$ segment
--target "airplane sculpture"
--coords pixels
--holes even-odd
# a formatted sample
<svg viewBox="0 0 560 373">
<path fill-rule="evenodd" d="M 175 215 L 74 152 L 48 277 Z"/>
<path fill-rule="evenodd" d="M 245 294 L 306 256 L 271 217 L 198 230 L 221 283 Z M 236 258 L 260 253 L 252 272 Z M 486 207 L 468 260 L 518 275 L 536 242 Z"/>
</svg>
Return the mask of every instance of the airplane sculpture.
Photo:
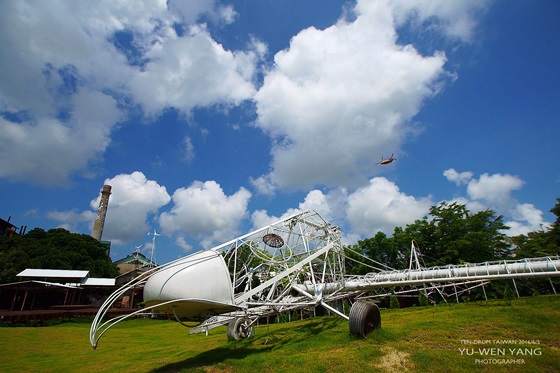
<svg viewBox="0 0 560 373">
<path fill-rule="evenodd" d="M 361 276 L 345 276 L 346 250 L 341 243 L 339 228 L 326 222 L 317 212 L 305 211 L 288 217 L 208 250 L 200 251 L 158 267 L 151 268 L 110 295 L 100 308 L 90 327 L 90 342 L 93 348 L 97 347 L 100 338 L 113 326 L 130 317 L 160 313 L 172 315 L 183 325 L 182 319 L 203 321 L 198 327 L 191 329 L 190 333 L 205 332 L 214 327 L 227 324 L 227 337 L 235 340 L 253 335 L 255 324 L 260 318 L 320 306 L 348 320 L 350 333 L 357 337 L 364 337 L 381 326 L 380 312 L 375 303 L 368 301 L 371 297 L 422 292 L 428 295 L 436 291 L 445 298 L 449 288 L 456 297 L 470 288 L 481 286 L 494 279 L 545 278 L 560 275 L 560 257 L 552 257 L 426 268 L 422 267 L 418 258 L 416 245 L 412 243 L 410 267 L 406 270 L 396 270 L 372 261 L 366 264 L 372 269 L 371 273 Z M 145 308 L 123 315 L 104 320 L 115 303 L 134 290 L 142 287 Z M 351 305 L 349 315 L 345 314 L 342 304 L 345 298 Z"/>
<path fill-rule="evenodd" d="M 382 156 L 382 160 L 380 162 L 376 163 L 376 165 L 380 164 L 383 165 L 387 165 L 397 159 L 393 157 L 394 155 L 394 153 L 392 153 L 391 157 L 387 158 L 389 159 L 384 159 Z"/>
</svg>

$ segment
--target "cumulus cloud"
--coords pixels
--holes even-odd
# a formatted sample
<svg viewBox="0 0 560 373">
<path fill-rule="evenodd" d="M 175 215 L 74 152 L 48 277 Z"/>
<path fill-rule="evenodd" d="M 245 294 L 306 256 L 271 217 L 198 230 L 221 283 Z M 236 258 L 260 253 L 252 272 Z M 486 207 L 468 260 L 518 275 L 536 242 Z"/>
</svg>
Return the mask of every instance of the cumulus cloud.
<svg viewBox="0 0 560 373">
<path fill-rule="evenodd" d="M 475 212 L 490 209 L 505 217 L 505 224 L 511 228 L 504 233 L 510 236 L 513 236 L 539 230 L 550 225 L 543 220 L 543 212 L 535 207 L 533 204 L 521 203 L 513 196 L 513 192 L 522 188 L 524 184 L 523 180 L 516 176 L 505 174 L 489 174 L 485 173 L 476 178 L 472 172 L 468 171 L 459 173 L 454 169 L 449 169 L 444 172 L 444 176 L 450 181 L 460 185 L 466 185 L 466 196 L 459 196 L 454 198 L 454 201 L 466 205 L 469 210 Z"/>
<path fill-rule="evenodd" d="M 459 186 L 460 185 L 466 185 L 472 179 L 473 175 L 473 173 L 469 171 L 458 173 L 455 169 L 451 168 L 452 169 L 445 170 L 443 174 L 448 180 L 453 182 Z"/>
<path fill-rule="evenodd" d="M 508 209 L 511 205 L 515 203 L 511 195 L 512 191 L 520 189 L 524 183 L 521 179 L 515 176 L 505 174 L 496 174 L 490 175 L 485 173 L 477 179 L 474 179 L 469 182 L 467 188 L 467 192 L 470 198 L 474 200 L 483 202 L 487 204 L 489 208 L 495 209 L 499 211 Z"/>
<path fill-rule="evenodd" d="M 112 127 L 121 118 L 114 99 L 99 92 L 80 90 L 69 101 L 72 110 L 67 119 L 63 120 L 52 117 L 41 117 L 35 120 L 31 119 L 22 122 L 12 121 L 0 117 L 0 156 L 2 160 L 0 167 L 0 177 L 6 177 L 16 180 L 26 180 L 41 184 L 62 184 L 66 182 L 70 173 L 83 170 L 105 150 L 110 142 L 110 135 Z"/>
<path fill-rule="evenodd" d="M 231 5 L 225 5 L 217 4 L 215 0 L 182 1 L 178 0 L 171 0 L 167 2 L 171 11 L 179 15 L 185 23 L 190 24 L 195 23 L 200 16 L 206 16 L 214 22 L 229 24 L 233 22 L 237 16 L 237 14 Z"/>
<path fill-rule="evenodd" d="M 348 196 L 348 205 L 347 216 L 348 220 L 351 225 L 353 233 L 363 235 L 370 237 L 379 231 L 384 232 L 389 235 L 393 233 L 394 227 L 410 224 L 426 215 L 434 204 L 430 197 L 418 198 L 404 194 L 396 184 L 382 177 L 377 177 L 370 180 L 370 185 L 360 188 Z"/>
<path fill-rule="evenodd" d="M 178 236 L 175 241 L 176 245 L 180 247 L 183 251 L 183 252 L 187 253 L 193 251 L 193 246 L 186 241 L 185 237 L 181 236 Z"/>
<path fill-rule="evenodd" d="M 342 188 L 333 189 L 326 193 L 319 190 L 312 190 L 306 196 L 303 202 L 299 203 L 298 208 L 289 209 L 280 216 L 269 215 L 266 210 L 257 210 L 252 215 L 253 228 L 259 228 L 273 223 L 305 210 L 315 210 L 328 222 L 339 225 L 348 225 L 349 231 L 345 232 L 346 242 L 354 243 L 361 237 L 375 235 L 379 230 L 391 235 L 395 227 L 410 224 L 428 214 L 430 207 L 435 204 L 430 197 L 420 198 L 407 195 L 401 191 L 396 184 L 382 177 L 377 177 L 370 180 L 369 185 L 359 188 L 352 192 Z"/>
<path fill-rule="evenodd" d="M 473 211 L 478 211 L 490 208 L 499 213 L 509 211 L 513 211 L 519 202 L 511 195 L 513 191 L 521 189 L 525 182 L 518 177 L 506 174 L 491 174 L 485 173 L 476 178 L 472 171 L 458 172 L 452 168 L 444 171 L 443 175 L 450 181 L 454 183 L 458 186 L 466 185 L 466 196 L 459 196 L 455 198 L 457 202 L 468 205 L 468 208 Z"/>
<path fill-rule="evenodd" d="M 459 39 L 468 42 L 472 41 L 476 21 L 482 12 L 483 14 L 489 5 L 489 2 L 484 0 L 472 0 L 464 2 L 456 2 L 444 0 L 395 0 L 390 2 L 394 10 L 395 18 L 396 22 L 401 25 L 407 22 L 412 22 L 417 27 L 429 28 L 442 31 L 448 38 Z"/>
<path fill-rule="evenodd" d="M 416 129 L 409 125 L 410 119 L 418 112 L 423 101 L 439 92 L 441 81 L 447 76 L 443 66 L 447 60 L 443 52 L 423 57 L 410 45 L 398 45 L 391 6 L 386 2 L 360 1 L 355 9 L 356 17 L 351 23 L 343 20 L 324 30 L 309 27 L 292 38 L 289 49 L 278 52 L 274 58 L 274 67 L 266 74 L 263 85 L 255 96 L 258 115 L 257 125 L 272 137 L 274 144 L 271 152 L 273 157 L 269 179 L 278 186 L 304 188 L 319 184 L 331 186 L 354 186 L 367 181 L 366 175 L 371 173 L 371 160 L 399 149 L 405 138 Z"/>
<path fill-rule="evenodd" d="M 276 190 L 276 186 L 270 181 L 269 175 L 264 175 L 257 178 L 250 177 L 249 181 L 253 187 L 259 194 L 269 196 L 273 196 Z"/>
<path fill-rule="evenodd" d="M 165 187 L 160 185 L 155 180 L 148 180 L 142 172 L 136 171 L 130 174 L 120 174 L 110 179 L 106 179 L 104 183 L 112 186 L 112 193 L 110 197 L 103 234 L 103 239 L 110 240 L 117 244 L 122 244 L 128 242 L 137 240 L 145 236 L 152 227 L 148 226 L 147 222 L 149 215 L 158 212 L 159 209 L 169 203 L 171 199 Z M 100 196 L 91 201 L 90 205 L 95 211 L 99 207 Z"/>
<path fill-rule="evenodd" d="M 267 211 L 263 210 L 257 210 L 250 216 L 253 224 L 253 230 L 271 224 L 307 210 L 314 211 L 320 214 L 323 219 L 332 224 L 341 224 L 345 216 L 346 201 L 348 196 L 346 189 L 338 188 L 329 191 L 325 193 L 319 190 L 313 190 L 307 193 L 303 201 L 299 203 L 297 208 L 291 208 L 287 210 L 279 216 L 269 215 Z"/>
<path fill-rule="evenodd" d="M 57 221 L 62 222 L 59 226 L 60 228 L 64 228 L 70 231 L 75 231 L 79 225 L 83 223 L 87 223 L 91 231 L 93 226 L 96 215 L 96 213 L 92 211 L 79 211 L 74 209 L 69 211 L 59 211 L 55 210 L 47 213 L 47 218 Z"/>
<path fill-rule="evenodd" d="M 172 234 L 176 232 L 193 235 L 201 240 L 201 245 L 205 248 L 209 248 L 213 245 L 226 241 L 238 234 L 238 227 L 243 218 L 247 215 L 247 206 L 252 194 L 243 187 L 232 195 L 226 195 L 220 185 L 214 181 L 208 181 L 204 182 L 196 181 L 186 188 L 178 188 L 172 196 L 173 204 L 171 211 L 162 213 L 158 219 L 164 233 Z"/>
<path fill-rule="evenodd" d="M 145 56 L 151 61 L 146 64 L 143 70 L 132 76 L 130 84 L 132 94 L 136 101 L 141 104 L 146 113 L 153 115 L 168 107 L 174 107 L 188 113 L 195 107 L 210 106 L 216 104 L 236 105 L 253 96 L 255 89 L 251 81 L 256 70 L 251 67 L 256 65 L 259 55 L 253 51 L 235 53 L 224 49 L 221 45 L 214 41 L 206 29 L 192 26 L 188 36 L 177 38 L 170 38 L 161 43 L 157 48 L 153 48 Z"/>
<path fill-rule="evenodd" d="M 147 114 L 158 115 L 163 108 L 174 107 L 186 113 L 197 106 L 235 105 L 253 96 L 257 62 L 262 58 L 266 46 L 256 40 L 249 43 L 246 50 L 229 51 L 213 40 L 205 27 L 193 23 L 202 15 L 227 23 L 236 19 L 233 7 L 218 5 L 214 1 L 180 2 L 154 1 L 117 2 L 113 1 L 83 2 L 39 2 L 22 0 L 0 3 L 0 52 L 3 72 L 0 76 L 0 155 L 3 160 L 0 177 L 44 184 L 65 183 L 71 175 L 82 172 L 87 175 L 89 166 L 101 159 L 111 140 L 111 133 L 116 124 L 126 118 L 128 107 L 141 107 Z M 178 24 L 188 31 L 180 35 L 176 31 Z"/>
<path fill-rule="evenodd" d="M 524 203 L 516 205 L 511 214 L 513 220 L 506 221 L 506 223 L 511 229 L 507 231 L 507 235 L 514 236 L 547 229 L 552 225 L 543 220 L 543 212 L 531 204 Z"/>
</svg>

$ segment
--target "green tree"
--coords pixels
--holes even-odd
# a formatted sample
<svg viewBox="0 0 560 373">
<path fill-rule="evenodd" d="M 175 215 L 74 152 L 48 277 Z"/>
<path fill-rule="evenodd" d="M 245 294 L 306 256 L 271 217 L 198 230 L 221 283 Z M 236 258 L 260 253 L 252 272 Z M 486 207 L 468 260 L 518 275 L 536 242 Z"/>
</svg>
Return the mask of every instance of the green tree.
<svg viewBox="0 0 560 373">
<path fill-rule="evenodd" d="M 429 301 L 425 293 L 424 292 L 420 292 L 418 297 L 419 305 L 422 307 L 428 306 L 429 305 Z"/>
<path fill-rule="evenodd" d="M 472 213 L 463 204 L 443 202 L 430 208 L 430 214 L 404 227 L 395 227 L 392 237 L 388 237 L 385 233 L 379 232 L 373 237 L 360 240 L 357 244 L 350 247 L 354 253 L 345 253 L 351 258 L 347 262 L 360 259 L 355 253 L 363 254 L 372 260 L 396 269 L 403 269 L 408 267 L 412 239 L 416 242 L 420 248 L 422 256 L 425 260 L 424 265 L 429 266 L 469 262 L 474 263 L 507 258 L 511 255 L 510 251 L 511 241 L 504 233 L 508 228 L 503 222 L 502 216 L 497 216 L 492 210 L 488 210 Z M 358 264 L 347 265 L 347 274 L 362 274 L 365 269 Z"/>
<path fill-rule="evenodd" d="M 117 268 L 106 253 L 106 247 L 101 243 L 88 235 L 71 233 L 64 229 L 60 228 L 45 231 L 40 228 L 35 228 L 23 236 L 0 237 L 0 283 L 4 283 L 16 281 L 16 274 L 27 268 L 43 269 L 88 270 L 91 277 L 116 277 L 119 273 Z"/>
<path fill-rule="evenodd" d="M 551 240 L 555 243 L 557 250 L 560 246 L 560 198 L 556 198 L 557 202 L 555 206 L 550 210 L 556 217 L 555 221 L 552 226 L 550 230 Z"/>
<path fill-rule="evenodd" d="M 361 246 L 357 245 L 350 246 L 344 246 L 345 266 L 345 270 L 346 274 L 353 275 L 364 275 L 372 271 L 369 267 L 364 264 L 364 259 L 365 255 Z"/>
<path fill-rule="evenodd" d="M 503 232 L 508 228 L 503 222 L 502 216 L 496 216 L 494 211 L 488 210 L 482 211 L 472 214 L 463 204 L 442 202 L 430 209 L 430 218 L 425 217 L 406 227 L 402 235 L 408 238 L 413 237 L 420 247 L 428 266 L 446 264 L 456 264 L 464 262 L 480 262 L 498 259 L 508 255 L 509 240 Z"/>
<path fill-rule="evenodd" d="M 530 232 L 525 235 L 519 235 L 512 238 L 515 246 L 514 252 L 516 258 L 538 257 L 560 255 L 560 198 L 558 198 L 557 203 L 550 211 L 556 216 L 556 220 L 548 229 L 535 232 Z"/>
<path fill-rule="evenodd" d="M 400 308 L 400 304 L 397 296 L 396 295 L 392 295 L 390 298 L 390 308 L 392 309 L 396 309 Z"/>
<path fill-rule="evenodd" d="M 404 268 L 406 261 L 406 257 L 403 251 L 399 247 L 396 240 L 393 238 L 388 238 L 385 233 L 379 232 L 372 238 L 367 238 L 358 242 L 356 249 L 362 252 L 370 259 L 378 263 L 397 269 Z M 381 267 L 380 265 L 376 265 L 377 267 Z"/>
</svg>

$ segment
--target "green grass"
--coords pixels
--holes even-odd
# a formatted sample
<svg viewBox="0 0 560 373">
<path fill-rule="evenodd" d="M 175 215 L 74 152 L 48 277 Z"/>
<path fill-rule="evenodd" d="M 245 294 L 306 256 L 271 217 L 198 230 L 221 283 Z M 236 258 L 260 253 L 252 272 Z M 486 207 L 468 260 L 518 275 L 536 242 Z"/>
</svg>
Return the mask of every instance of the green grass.
<svg viewBox="0 0 560 373">
<path fill-rule="evenodd" d="M 46 327 L 0 327 L 0 372 L 200 372 L 354 372 L 377 371 L 460 372 L 484 371 L 495 372 L 560 372 L 560 297 L 541 296 L 515 300 L 509 306 L 503 301 L 442 305 L 430 307 L 382 310 L 382 328 L 361 341 L 349 336 L 347 321 L 337 317 L 324 317 L 288 323 L 257 326 L 255 338 L 232 342 L 227 341 L 224 327 L 212 330 L 209 336 L 188 334 L 186 329 L 172 321 L 140 319 L 124 322 L 111 329 L 100 341 L 98 349 L 94 352 L 88 343 L 89 323 L 72 322 Z M 482 348 L 506 348 L 505 356 L 480 356 L 461 354 L 460 349 L 476 349 Z M 475 360 L 494 359 L 495 364 L 477 364 Z M 522 360 L 524 364 L 502 364 L 506 360 Z M 512 345 L 495 345 L 496 341 L 518 342 Z M 525 354 L 532 352 L 533 356 L 519 356 L 519 347 Z M 539 341 L 531 345 L 517 343 L 521 341 Z M 475 341 L 486 341 L 490 344 L 480 344 Z M 464 344 L 465 340 L 475 344 Z"/>
</svg>

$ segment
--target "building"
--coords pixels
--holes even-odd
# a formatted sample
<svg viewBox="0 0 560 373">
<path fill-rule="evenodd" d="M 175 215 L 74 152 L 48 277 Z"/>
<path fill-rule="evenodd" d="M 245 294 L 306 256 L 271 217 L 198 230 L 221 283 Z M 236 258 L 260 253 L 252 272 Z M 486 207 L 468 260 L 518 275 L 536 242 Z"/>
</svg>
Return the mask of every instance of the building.
<svg viewBox="0 0 560 373">
<path fill-rule="evenodd" d="M 116 264 L 120 271 L 121 275 L 138 269 L 144 267 L 154 267 L 156 263 L 154 263 L 141 253 L 137 251 L 131 254 L 126 257 L 113 262 Z"/>
<path fill-rule="evenodd" d="M 115 262 L 119 268 L 121 274 L 116 278 L 91 278 L 88 270 L 32 269 L 27 269 L 17 274 L 18 282 L 4 284 L 0 284 L 0 322 L 19 322 L 33 320 L 45 320 L 68 316 L 89 315 L 95 314 L 101 305 L 113 291 L 156 266 L 141 253 L 136 252 Z M 130 289 L 115 301 L 108 313 L 115 314 L 130 312 L 130 308 L 138 308 L 143 296 L 143 286 L 138 286 Z"/>
<path fill-rule="evenodd" d="M 26 269 L 17 275 L 19 282 L 0 285 L 0 309 L 14 311 L 58 309 L 65 309 L 78 308 L 75 306 L 85 306 L 92 307 L 99 306 L 101 301 L 115 288 L 115 279 L 107 278 L 93 278 L 89 276 L 89 271 L 46 269 Z"/>
<path fill-rule="evenodd" d="M 16 235 L 24 235 L 27 228 L 26 226 L 22 226 L 19 228 L 11 223 L 10 224 L 11 217 L 12 216 L 10 216 L 7 221 L 1 218 L 0 219 L 0 237 L 11 237 L 15 234 Z"/>
</svg>

